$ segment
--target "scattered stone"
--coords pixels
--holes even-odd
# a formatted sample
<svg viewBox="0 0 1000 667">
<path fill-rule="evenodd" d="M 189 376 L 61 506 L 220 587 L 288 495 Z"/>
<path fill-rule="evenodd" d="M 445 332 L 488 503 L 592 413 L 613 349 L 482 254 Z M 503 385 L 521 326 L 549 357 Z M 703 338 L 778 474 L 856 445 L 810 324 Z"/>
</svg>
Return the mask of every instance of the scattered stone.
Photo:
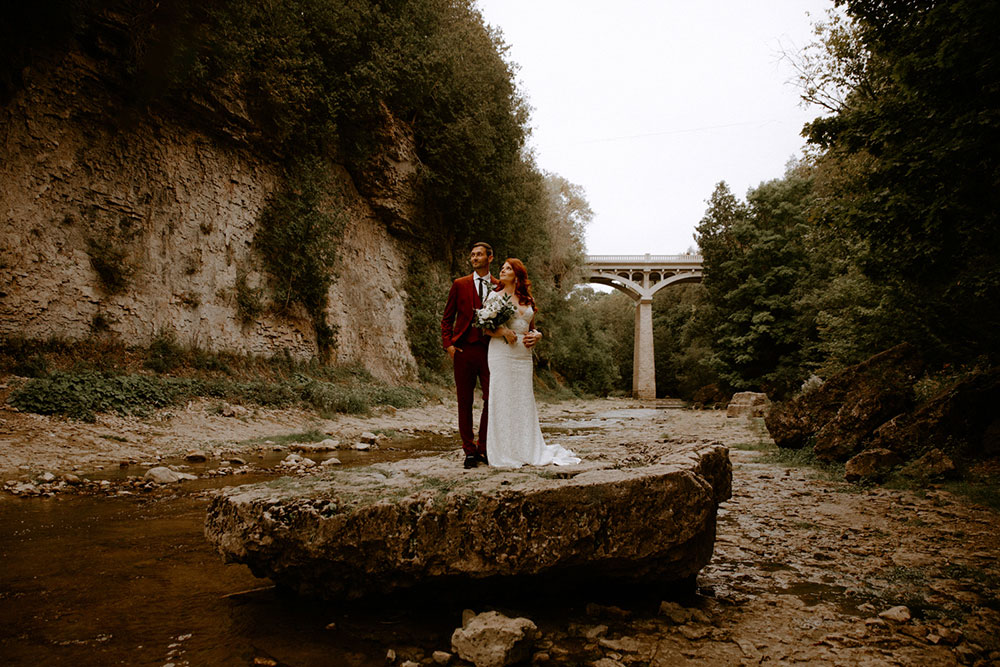
<svg viewBox="0 0 1000 667">
<path fill-rule="evenodd" d="M 194 475 L 176 471 L 170 468 L 161 466 L 150 469 L 145 474 L 143 478 L 157 483 L 164 484 L 174 483 L 184 480 L 192 480 L 198 478 Z M 109 487 L 111 483 L 107 480 L 101 480 L 102 487 L 106 482 Z"/>
<path fill-rule="evenodd" d="M 879 617 L 893 622 L 902 623 L 909 621 L 911 617 L 910 611 L 907 606 L 899 605 L 883 611 L 878 614 Z"/>
<path fill-rule="evenodd" d="M 242 406 L 236 406 L 226 403 L 224 403 L 221 410 L 221 414 L 226 417 L 240 418 L 248 416 L 250 412 L 248 409 Z"/>
<path fill-rule="evenodd" d="M 608 625 L 596 625 L 584 629 L 583 636 L 589 640 L 593 640 L 597 639 L 603 635 L 608 631 Z"/>
<path fill-rule="evenodd" d="M 592 662 L 588 663 L 589 667 L 622 667 L 622 663 L 617 660 L 613 659 L 609 657 L 604 657 Z"/>
<path fill-rule="evenodd" d="M 329 622 L 325 627 L 326 630 L 332 630 L 336 629 L 336 623 L 334 622 Z"/>
<path fill-rule="evenodd" d="M 727 407 L 726 418 L 733 418 L 743 416 L 754 418 L 764 417 L 770 407 L 770 401 L 765 393 L 753 392 L 739 392 L 734 394 Z"/>
<path fill-rule="evenodd" d="M 532 664 L 545 664 L 551 661 L 551 655 L 547 652 L 541 651 L 534 654 L 531 659 Z"/>
<path fill-rule="evenodd" d="M 233 457 L 228 459 L 228 463 L 235 465 L 241 466 L 247 464 L 247 460 L 237 457 Z"/>
<path fill-rule="evenodd" d="M 607 605 L 602 605 L 595 603 L 588 603 L 585 608 L 585 611 L 588 616 L 598 616 L 624 618 L 628 618 L 632 615 L 630 611 L 615 606 Z"/>
<path fill-rule="evenodd" d="M 954 443 L 963 454 L 976 458 L 986 458 L 1000 454 L 1000 442 L 997 438 L 999 425 L 995 408 L 1000 401 L 1000 366 L 984 371 L 977 371 L 943 390 L 909 413 L 900 415 L 881 426 L 875 434 L 873 446 L 885 447 L 905 454 L 908 458 L 929 450 L 945 442 Z"/>
<path fill-rule="evenodd" d="M 690 611 L 677 603 L 669 601 L 662 601 L 659 610 L 659 614 L 667 617 L 674 625 L 682 625 L 689 622 L 692 618 Z"/>
<path fill-rule="evenodd" d="M 335 457 L 331 457 L 324 460 L 320 465 L 323 466 L 333 466 L 340 465 L 341 461 Z"/>
<path fill-rule="evenodd" d="M 62 480 L 66 483 L 75 486 L 80 485 L 82 482 L 81 478 L 74 474 L 70 473 L 65 473 L 67 474 L 62 475 Z"/>
<path fill-rule="evenodd" d="M 922 456 L 906 465 L 900 470 L 900 474 L 907 477 L 926 480 L 939 479 L 951 476 L 957 471 L 952 459 L 939 449 L 935 448 L 927 452 Z"/>
<path fill-rule="evenodd" d="M 202 463 L 207 461 L 208 459 L 207 455 L 203 451 L 197 450 L 190 450 L 185 456 L 185 460 L 192 463 Z"/>
<path fill-rule="evenodd" d="M 420 663 L 410 660 L 406 660 L 401 663 L 401 667 L 421 667 Z"/>
<path fill-rule="evenodd" d="M 899 630 L 901 633 L 918 639 L 923 639 L 927 637 L 930 632 L 926 626 L 918 624 L 908 624 L 902 626 Z"/>
<path fill-rule="evenodd" d="M 378 442 L 379 436 L 371 432 L 363 432 L 359 438 L 360 442 L 368 444 L 375 444 Z"/>
<path fill-rule="evenodd" d="M 354 449 L 361 451 L 367 451 L 371 449 L 372 445 L 366 442 L 359 442 L 355 444 Z"/>
<path fill-rule="evenodd" d="M 850 482 L 856 482 L 864 480 L 879 480 L 884 478 L 894 466 L 900 462 L 899 454 L 887 449 L 879 448 L 865 450 L 854 456 L 845 463 L 845 479 Z"/>
<path fill-rule="evenodd" d="M 539 634 L 536 626 L 531 620 L 521 617 L 512 619 L 494 611 L 490 611 L 475 616 L 461 628 L 456 629 L 452 636 L 452 649 L 463 659 L 471 662 L 477 667 L 503 667 L 529 659 L 533 644 Z"/>
<path fill-rule="evenodd" d="M 4 487 L 13 495 L 34 495 L 40 492 L 37 486 L 29 482 L 15 482 L 12 484 L 8 481 L 8 486 Z"/>
<path fill-rule="evenodd" d="M 678 629 L 681 634 L 691 641 L 696 641 L 702 639 L 711 634 L 712 630 L 709 626 L 680 625 Z"/>
<path fill-rule="evenodd" d="M 396 652 L 392 649 L 388 649 L 385 659 L 387 663 L 394 663 L 397 658 Z"/>
<path fill-rule="evenodd" d="M 448 652 L 438 650 L 432 653 L 432 658 L 434 662 L 440 665 L 446 665 L 450 662 L 452 658 L 452 654 Z"/>
<path fill-rule="evenodd" d="M 941 627 L 936 630 L 936 633 L 940 638 L 941 643 L 954 646 L 961 642 L 963 638 L 962 632 L 953 628 Z"/>
<path fill-rule="evenodd" d="M 335 451 L 339 445 L 338 441 L 330 439 L 326 439 L 318 443 L 295 443 L 289 446 L 290 450 L 298 452 L 321 453 Z"/>
<path fill-rule="evenodd" d="M 56 480 L 56 476 L 50 472 L 44 472 L 37 477 L 37 481 L 43 483 L 50 483 Z"/>
<path fill-rule="evenodd" d="M 825 381 L 822 385 L 789 401 L 774 404 L 764 420 L 767 428 L 778 447 L 799 449 L 813 438 L 815 454 L 821 459 L 845 461 L 863 448 L 879 426 L 912 406 L 912 384 L 925 367 L 915 346 L 903 343 L 854 366 L 849 367 Z"/>
<path fill-rule="evenodd" d="M 614 651 L 622 653 L 635 653 L 640 651 L 642 647 L 642 643 L 634 637 L 625 636 L 618 639 L 612 639 L 600 638 L 598 644 L 602 647 Z"/>
</svg>

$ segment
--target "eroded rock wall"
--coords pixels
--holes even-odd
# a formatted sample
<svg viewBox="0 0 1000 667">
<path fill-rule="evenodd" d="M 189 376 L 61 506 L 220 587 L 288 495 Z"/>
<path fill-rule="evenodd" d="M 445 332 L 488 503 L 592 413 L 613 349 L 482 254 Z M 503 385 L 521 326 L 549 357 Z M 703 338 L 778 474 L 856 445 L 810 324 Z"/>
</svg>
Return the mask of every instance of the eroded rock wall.
<svg viewBox="0 0 1000 667">
<path fill-rule="evenodd" d="M 128 344 L 144 345 L 161 330 L 172 330 L 180 343 L 209 349 L 268 355 L 284 352 L 307 358 L 316 354 L 315 332 L 306 314 L 278 315 L 268 310 L 244 322 L 237 312 L 237 281 L 243 279 L 250 290 L 260 289 L 266 282 L 251 248 L 258 217 L 270 193 L 281 187 L 280 168 L 239 141 L 239 127 L 248 123 L 238 103 L 218 106 L 232 132 L 228 140 L 191 129 L 195 125 L 167 115 L 133 109 L 121 99 L 101 62 L 77 52 L 25 71 L 25 87 L 0 111 L 0 334 L 39 338 L 82 339 L 101 329 Z M 379 378 L 393 381 L 413 375 L 415 365 L 406 339 L 404 282 L 408 250 L 405 242 L 392 235 L 342 167 L 334 167 L 332 177 L 345 197 L 344 235 L 330 296 L 329 323 L 338 328 L 336 360 L 361 362 Z M 119 289 L 110 289 L 95 269 L 93 256 L 111 250 L 124 283 Z M 393 196 L 408 196 L 396 182 L 396 191 L 379 193 L 380 216 Z M 396 150 L 394 157 L 413 158 L 413 151 Z M 404 201 L 392 209 L 405 212 L 415 209 Z M 400 171 L 413 171 L 403 160 Z"/>
</svg>

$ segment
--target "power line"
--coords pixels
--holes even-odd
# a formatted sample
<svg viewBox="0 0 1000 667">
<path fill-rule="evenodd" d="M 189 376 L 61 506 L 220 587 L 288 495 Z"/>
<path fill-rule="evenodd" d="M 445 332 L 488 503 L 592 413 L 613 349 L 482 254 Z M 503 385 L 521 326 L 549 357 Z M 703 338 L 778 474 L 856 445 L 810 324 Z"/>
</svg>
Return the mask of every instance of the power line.
<svg viewBox="0 0 1000 667">
<path fill-rule="evenodd" d="M 688 133 L 753 125 L 756 126 L 762 126 L 774 123 L 784 123 L 785 121 L 774 119 L 769 120 L 751 121 L 719 125 L 698 127 L 639 134 L 578 141 L 572 143 L 583 144 L 602 143 L 642 138 Z"/>
</svg>

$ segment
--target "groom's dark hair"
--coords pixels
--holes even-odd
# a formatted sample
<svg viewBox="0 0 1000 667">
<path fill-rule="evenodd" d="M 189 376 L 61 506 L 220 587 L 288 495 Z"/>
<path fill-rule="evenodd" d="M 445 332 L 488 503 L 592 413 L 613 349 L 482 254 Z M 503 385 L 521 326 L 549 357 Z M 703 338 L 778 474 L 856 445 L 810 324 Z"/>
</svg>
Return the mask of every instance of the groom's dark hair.
<svg viewBox="0 0 1000 667">
<path fill-rule="evenodd" d="M 476 242 L 471 245 L 469 251 L 471 252 L 474 248 L 479 247 L 483 247 L 487 253 L 489 257 L 494 255 L 492 247 L 488 243 L 484 242 Z"/>
</svg>

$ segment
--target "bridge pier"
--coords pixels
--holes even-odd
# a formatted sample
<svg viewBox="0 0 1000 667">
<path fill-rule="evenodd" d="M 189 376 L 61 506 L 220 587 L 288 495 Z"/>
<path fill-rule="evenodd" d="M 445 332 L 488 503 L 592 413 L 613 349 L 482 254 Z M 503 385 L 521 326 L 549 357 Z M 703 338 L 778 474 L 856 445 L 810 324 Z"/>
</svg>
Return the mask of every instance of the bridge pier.
<svg viewBox="0 0 1000 667">
<path fill-rule="evenodd" d="M 633 396 L 640 399 L 656 399 L 652 306 L 653 295 L 661 289 L 675 283 L 702 280 L 702 258 L 697 255 L 655 255 L 647 254 L 636 256 L 618 255 L 588 256 L 584 268 L 586 281 L 611 286 L 627 294 L 636 301 L 635 314 L 633 366 Z"/>
<path fill-rule="evenodd" d="M 633 397 L 641 399 L 656 399 L 656 393 L 654 349 L 653 337 L 652 296 L 640 298 L 636 303 L 633 362 Z"/>
</svg>

